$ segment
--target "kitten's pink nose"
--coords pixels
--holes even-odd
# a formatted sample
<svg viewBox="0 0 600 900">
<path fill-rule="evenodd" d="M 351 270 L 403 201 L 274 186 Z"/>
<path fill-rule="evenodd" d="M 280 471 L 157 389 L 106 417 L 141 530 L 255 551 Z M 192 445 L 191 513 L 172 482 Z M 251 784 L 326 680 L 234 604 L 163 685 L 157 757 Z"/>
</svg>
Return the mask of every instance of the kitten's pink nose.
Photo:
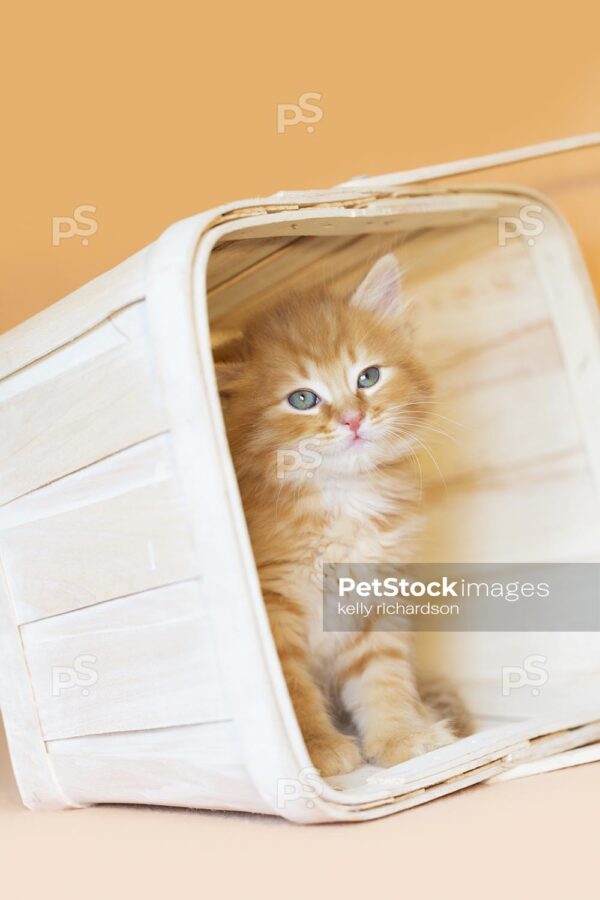
<svg viewBox="0 0 600 900">
<path fill-rule="evenodd" d="M 364 414 L 361 412 L 348 412 L 350 413 L 343 414 L 341 418 L 341 423 L 347 425 L 356 436 L 361 424 L 364 419 Z"/>
</svg>

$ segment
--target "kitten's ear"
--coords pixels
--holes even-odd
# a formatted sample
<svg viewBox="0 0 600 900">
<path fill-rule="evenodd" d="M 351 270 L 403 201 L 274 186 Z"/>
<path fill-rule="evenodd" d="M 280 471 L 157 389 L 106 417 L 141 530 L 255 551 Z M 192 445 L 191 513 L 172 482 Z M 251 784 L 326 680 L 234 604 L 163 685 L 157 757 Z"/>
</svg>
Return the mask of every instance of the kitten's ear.
<svg viewBox="0 0 600 900">
<path fill-rule="evenodd" d="M 246 363 L 242 362 L 216 362 L 215 369 L 219 393 L 222 399 L 232 395 L 240 384 L 246 370 Z"/>
<path fill-rule="evenodd" d="M 401 270 L 394 255 L 389 253 L 379 259 L 373 266 L 353 294 L 350 302 L 352 306 L 362 308 L 377 314 L 382 318 L 397 317 L 403 313 L 406 307 L 406 303 L 403 294 Z"/>
</svg>

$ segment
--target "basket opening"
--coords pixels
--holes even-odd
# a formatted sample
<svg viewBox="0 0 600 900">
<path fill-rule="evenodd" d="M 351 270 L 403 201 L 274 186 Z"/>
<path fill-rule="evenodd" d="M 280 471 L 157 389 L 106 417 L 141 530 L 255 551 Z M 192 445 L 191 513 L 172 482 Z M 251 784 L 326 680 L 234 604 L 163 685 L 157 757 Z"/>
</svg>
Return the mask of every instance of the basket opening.
<svg viewBox="0 0 600 900">
<path fill-rule="evenodd" d="M 506 197 L 494 204 L 476 193 L 471 207 L 450 211 L 443 206 L 428 214 L 415 206 L 371 220 L 350 217 L 289 220 L 254 228 L 245 226 L 219 240 L 210 256 L 207 273 L 208 308 L 215 362 L 227 361 L 243 339 L 245 324 L 290 292 L 309 292 L 330 280 L 343 292 L 357 284 L 371 260 L 393 251 L 405 273 L 405 288 L 411 295 L 419 351 L 434 379 L 438 427 L 428 433 L 427 448 L 418 452 L 422 477 L 425 524 L 419 552 L 421 561 L 440 563 L 545 563 L 597 561 L 600 544 L 600 511 L 598 486 L 590 459 L 589 434 L 582 423 L 569 354 L 555 302 L 540 266 L 540 254 L 564 260 L 562 275 L 577 303 L 578 290 L 563 239 L 549 221 L 543 236 L 544 248 L 532 248 L 525 237 L 501 240 L 498 216 L 513 212 Z M 560 706 L 591 701 L 590 682 L 598 686 L 598 634 L 466 633 L 435 631 L 416 636 L 421 665 L 431 674 L 451 678 L 475 718 L 478 732 L 551 714 Z M 529 680 L 528 658 L 542 658 L 541 691 Z M 339 788 L 365 786 L 365 770 L 333 781 Z M 507 678 L 508 669 L 525 673 L 518 691 Z"/>
</svg>

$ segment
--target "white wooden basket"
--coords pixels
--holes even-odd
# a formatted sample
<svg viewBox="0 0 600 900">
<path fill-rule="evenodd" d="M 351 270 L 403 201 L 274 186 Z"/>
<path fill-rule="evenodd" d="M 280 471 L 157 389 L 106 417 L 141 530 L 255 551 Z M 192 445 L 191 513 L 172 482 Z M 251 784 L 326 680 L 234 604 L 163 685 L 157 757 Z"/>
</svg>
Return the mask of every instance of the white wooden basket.
<svg viewBox="0 0 600 900">
<path fill-rule="evenodd" d="M 516 635 L 438 635 L 423 643 L 423 658 L 433 668 L 452 670 L 474 712 L 487 722 L 476 735 L 391 770 L 365 769 L 326 783 L 314 774 L 294 716 L 269 630 L 223 425 L 210 348 L 288 283 L 306 286 L 326 273 L 344 284 L 383 241 L 393 242 L 411 280 L 423 343 L 439 374 L 441 404 L 468 430 L 469 441 L 439 448 L 446 487 L 434 468 L 426 472 L 428 526 L 423 553 L 436 561 L 598 561 L 600 554 L 600 340 L 595 299 L 575 241 L 566 223 L 543 197 L 517 186 L 458 186 L 444 176 L 600 141 L 597 135 L 499 156 L 373 179 L 360 179 L 327 191 L 282 194 L 220 207 L 174 225 L 154 244 L 0 338 L 0 701 L 14 767 L 24 803 L 32 809 L 54 809 L 100 803 L 141 803 L 273 813 L 301 822 L 374 818 L 498 775 L 523 762 L 600 741 L 600 646 L 597 635 L 524 636 Z M 533 700 L 523 694 L 509 703 L 499 688 L 499 670 L 541 650 L 547 655 L 552 689 Z M 499 242 L 499 218 L 523 219 L 523 208 L 537 207 L 535 231 Z"/>
</svg>

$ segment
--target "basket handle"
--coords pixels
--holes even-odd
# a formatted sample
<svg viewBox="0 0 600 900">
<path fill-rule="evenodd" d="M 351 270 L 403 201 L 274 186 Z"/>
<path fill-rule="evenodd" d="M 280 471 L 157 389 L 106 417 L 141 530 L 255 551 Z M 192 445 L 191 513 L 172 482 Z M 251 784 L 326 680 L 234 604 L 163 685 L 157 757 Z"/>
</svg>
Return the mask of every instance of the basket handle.
<svg viewBox="0 0 600 900">
<path fill-rule="evenodd" d="M 428 181 L 517 163 L 523 161 L 557 154 L 587 147 L 600 146 L 600 131 L 583 135 L 565 138 L 486 155 L 379 176 L 369 177 L 357 177 L 343 183 L 338 187 L 365 189 L 363 188 L 393 187 Z"/>
</svg>

